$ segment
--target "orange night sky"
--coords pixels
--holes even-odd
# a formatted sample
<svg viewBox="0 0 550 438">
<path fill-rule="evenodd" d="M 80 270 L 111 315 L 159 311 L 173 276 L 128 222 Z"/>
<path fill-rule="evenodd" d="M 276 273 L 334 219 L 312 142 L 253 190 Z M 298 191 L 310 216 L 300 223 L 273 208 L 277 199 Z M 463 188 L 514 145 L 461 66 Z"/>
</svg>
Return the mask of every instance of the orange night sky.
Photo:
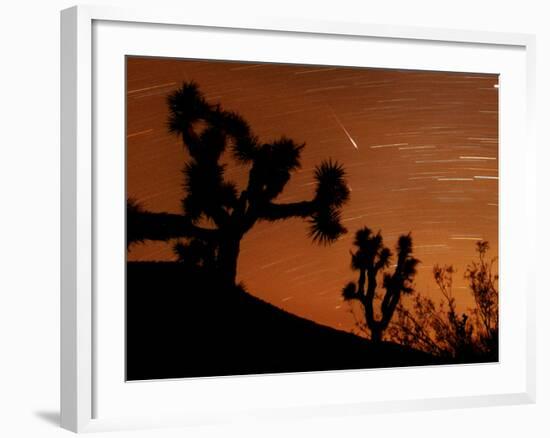
<svg viewBox="0 0 550 438">
<path fill-rule="evenodd" d="M 349 281 L 356 280 L 356 273 L 350 270 L 350 249 L 355 231 L 363 226 L 382 231 L 385 244 L 393 250 L 399 234 L 412 232 L 415 256 L 421 260 L 415 290 L 439 300 L 431 271 L 434 264 L 453 264 L 458 270 L 454 278 L 454 293 L 460 309 L 474 305 L 462 277 L 467 263 L 475 258 L 475 240 L 484 239 L 490 241 L 492 257 L 498 253 L 498 75 L 373 69 L 177 60 L 152 58 L 127 58 L 127 194 L 151 211 L 181 213 L 180 202 L 183 195 L 181 170 L 187 157 L 180 139 L 168 133 L 166 96 L 187 80 L 195 80 L 209 101 L 242 114 L 260 140 L 271 141 L 283 135 L 307 144 L 302 154 L 302 168 L 296 172 L 278 201 L 291 202 L 311 199 L 314 190 L 313 167 L 329 156 L 344 164 L 352 197 L 343 210 L 343 224 L 349 232 L 330 247 L 313 244 L 307 235 L 307 223 L 298 219 L 258 224 L 243 238 L 237 275 L 249 292 L 286 310 L 320 323 L 347 330 L 355 326 L 349 305 L 341 300 L 341 289 Z M 173 260 L 172 243 L 141 243 L 131 247 L 127 260 Z M 248 168 L 229 162 L 226 178 L 243 186 Z"/>
</svg>

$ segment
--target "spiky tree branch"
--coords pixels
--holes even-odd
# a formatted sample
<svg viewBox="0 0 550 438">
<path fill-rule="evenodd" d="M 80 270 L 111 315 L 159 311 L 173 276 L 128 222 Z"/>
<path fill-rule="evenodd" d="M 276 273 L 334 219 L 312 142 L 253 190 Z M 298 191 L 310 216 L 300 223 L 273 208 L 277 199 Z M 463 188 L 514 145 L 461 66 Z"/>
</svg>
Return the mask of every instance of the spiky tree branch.
<svg viewBox="0 0 550 438">
<path fill-rule="evenodd" d="M 146 211 L 137 203 L 130 198 L 127 202 L 127 245 L 129 246 L 134 243 L 142 242 L 146 240 L 154 240 L 165 241 L 173 238 L 182 237 L 194 237 L 209 240 L 213 240 L 217 239 L 218 231 L 214 229 L 209 229 L 197 226 L 187 217 L 178 214 L 160 213 L 154 213 Z"/>
</svg>

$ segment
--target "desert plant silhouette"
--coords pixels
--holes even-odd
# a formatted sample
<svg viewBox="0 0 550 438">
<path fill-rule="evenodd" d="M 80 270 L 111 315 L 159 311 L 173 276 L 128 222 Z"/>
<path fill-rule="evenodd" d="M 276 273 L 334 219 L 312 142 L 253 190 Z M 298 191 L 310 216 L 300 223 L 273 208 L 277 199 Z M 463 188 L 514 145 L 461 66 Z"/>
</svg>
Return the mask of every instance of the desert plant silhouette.
<svg viewBox="0 0 550 438">
<path fill-rule="evenodd" d="M 392 254 L 390 250 L 384 246 L 380 231 L 375 235 L 369 228 L 365 227 L 356 232 L 354 244 L 357 248 L 356 252 L 351 252 L 352 259 L 351 266 L 353 270 L 359 271 L 358 283 L 350 282 L 342 289 L 342 295 L 345 301 L 356 300 L 360 302 L 364 311 L 365 321 L 371 335 L 371 339 L 376 342 L 380 342 L 384 332 L 388 326 L 398 304 L 402 294 L 408 294 L 413 292 L 412 282 L 416 272 L 416 266 L 420 261 L 412 256 L 412 238 L 410 234 L 400 236 L 397 245 L 397 261 L 393 275 L 384 271 L 389 265 Z M 381 304 L 381 316 L 377 318 L 374 307 L 377 285 L 377 278 L 379 273 L 383 274 L 383 287 L 385 291 Z"/>
<path fill-rule="evenodd" d="M 476 307 L 473 312 L 475 323 L 477 327 L 478 339 L 481 349 L 485 352 L 494 353 L 498 354 L 499 315 L 498 310 L 498 274 L 493 273 L 493 268 L 497 258 L 487 259 L 487 253 L 490 247 L 488 241 L 478 241 L 476 244 L 476 251 L 478 256 L 478 260 L 472 262 L 466 267 L 465 278 L 468 282 L 470 290 L 474 298 Z"/>
<path fill-rule="evenodd" d="M 391 340 L 406 346 L 411 346 L 439 357 L 450 359 L 456 362 L 471 361 L 475 354 L 475 344 L 472 321 L 468 313 L 458 314 L 455 295 L 453 289 L 453 274 L 457 272 L 452 265 L 441 265 L 436 264 L 433 268 L 433 276 L 442 297 L 438 305 L 430 298 L 418 293 L 412 297 L 412 305 L 408 306 L 401 302 L 397 307 L 396 315 L 389 329 L 389 336 Z"/>
<path fill-rule="evenodd" d="M 264 144 L 253 134 L 247 122 L 237 113 L 225 110 L 220 105 L 208 103 L 195 82 L 185 82 L 181 87 L 169 95 L 167 100 L 169 111 L 168 129 L 181 139 L 189 157 L 183 169 L 185 196 L 182 200 L 182 214 L 153 213 L 146 211 L 132 200 L 128 202 L 127 245 L 149 239 L 166 241 L 176 238 L 185 238 L 186 242 L 176 243 L 175 250 L 180 260 L 215 270 L 215 277 L 222 286 L 235 286 L 241 239 L 258 221 L 277 221 L 294 217 L 305 218 L 309 223 L 309 235 L 313 241 L 323 244 L 331 243 L 346 231 L 340 220 L 342 206 L 349 199 L 349 190 L 345 180 L 345 171 L 340 164 L 329 159 L 321 162 L 314 170 L 316 188 L 312 199 L 290 203 L 275 202 L 294 173 L 300 166 L 300 157 L 305 144 L 298 144 L 285 136 Z M 248 166 L 248 180 L 241 192 L 235 183 L 225 179 L 226 167 L 222 160 L 226 153 L 241 166 Z"/>
<path fill-rule="evenodd" d="M 391 340 L 400 344 L 423 351 L 436 356 L 450 359 L 455 362 L 477 362 L 498 360 L 498 275 L 492 272 L 496 258 L 487 259 L 488 241 L 477 241 L 476 246 L 477 259 L 467 265 L 464 275 L 475 304 L 474 309 L 468 309 L 459 316 L 456 307 L 456 302 L 453 290 L 453 276 L 456 272 L 452 265 L 434 265 L 433 276 L 442 297 L 438 305 L 433 299 L 417 293 L 413 297 L 412 307 L 399 304 L 396 310 L 396 315 L 389 331 Z"/>
</svg>

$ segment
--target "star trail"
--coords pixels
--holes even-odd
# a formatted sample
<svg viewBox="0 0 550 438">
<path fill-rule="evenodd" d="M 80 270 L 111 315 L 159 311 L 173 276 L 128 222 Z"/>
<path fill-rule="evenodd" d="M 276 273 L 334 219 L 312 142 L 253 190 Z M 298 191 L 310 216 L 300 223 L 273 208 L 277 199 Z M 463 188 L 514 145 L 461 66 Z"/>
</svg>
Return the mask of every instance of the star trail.
<svg viewBox="0 0 550 438">
<path fill-rule="evenodd" d="M 180 212 L 180 201 L 183 195 L 181 172 L 186 156 L 179 139 L 167 132 L 166 96 L 185 80 L 196 80 L 208 100 L 241 114 L 262 141 L 274 140 L 283 135 L 306 144 L 302 154 L 302 166 L 295 174 L 277 201 L 293 202 L 311 198 L 314 190 L 313 170 L 316 164 L 329 157 L 344 164 L 351 192 L 351 201 L 344 207 L 342 221 L 349 231 L 330 247 L 317 246 L 307 236 L 307 224 L 297 219 L 271 223 L 260 222 L 243 238 L 237 276 L 252 294 L 298 315 L 341 329 L 351 329 L 355 321 L 348 305 L 341 300 L 341 288 L 357 275 L 350 270 L 350 251 L 355 230 L 365 226 L 381 231 L 386 245 L 393 249 L 399 234 L 412 232 L 415 256 L 421 260 L 416 280 L 416 290 L 437 298 L 432 272 L 434 264 L 453 264 L 457 270 L 454 283 L 456 299 L 463 308 L 473 306 L 463 276 L 466 265 L 475 258 L 475 242 L 484 239 L 490 241 L 492 257 L 498 252 L 498 75 L 481 74 L 294 65 L 283 65 L 129 57 L 127 61 L 127 193 L 152 211 Z M 174 260 L 170 243 L 145 243 L 132 248 L 127 260 Z M 246 179 L 246 169 L 228 159 L 226 177 L 242 187 Z"/>
</svg>

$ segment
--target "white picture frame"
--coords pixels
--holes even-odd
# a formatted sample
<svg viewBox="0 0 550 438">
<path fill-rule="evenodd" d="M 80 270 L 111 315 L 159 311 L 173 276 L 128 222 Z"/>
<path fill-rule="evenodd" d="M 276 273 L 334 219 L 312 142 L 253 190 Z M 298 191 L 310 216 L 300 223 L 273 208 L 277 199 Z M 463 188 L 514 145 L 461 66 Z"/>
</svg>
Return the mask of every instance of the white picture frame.
<svg viewBox="0 0 550 438">
<path fill-rule="evenodd" d="M 521 70 L 520 78 L 526 79 L 515 98 L 521 100 L 523 119 L 514 121 L 518 128 L 522 147 L 509 153 L 522 157 L 520 163 L 509 161 L 502 163 L 501 172 L 519 182 L 517 189 L 502 183 L 500 196 L 511 199 L 508 208 L 517 214 L 510 226 L 510 233 L 522 222 L 526 223 L 528 249 L 535 246 L 534 230 L 535 186 L 535 144 L 533 131 L 535 38 L 531 35 L 376 25 L 364 23 L 319 22 L 302 19 L 266 17 L 246 17 L 228 22 L 222 15 L 194 16 L 181 11 L 165 11 L 154 8 L 139 11 L 104 7 L 78 6 L 62 11 L 61 17 L 61 426 L 74 432 L 211 423 L 240 418 L 291 418 L 321 415 L 361 414 L 367 412 L 397 412 L 406 410 L 530 403 L 535 401 L 535 342 L 534 275 L 530 266 L 522 266 L 509 283 L 521 286 L 518 301 L 521 305 L 518 363 L 515 369 L 513 387 L 479 393 L 467 392 L 418 397 L 414 392 L 371 398 L 354 395 L 344 389 L 334 393 L 334 401 L 330 402 L 330 388 L 338 388 L 351 371 L 313 376 L 295 375 L 285 377 L 285 385 L 327 385 L 328 394 L 314 402 L 305 398 L 296 404 L 286 403 L 284 396 L 274 397 L 270 404 L 262 404 L 260 400 L 239 402 L 237 410 L 185 411 L 175 405 L 173 410 L 164 405 L 154 412 L 146 410 L 132 416 L 132 410 L 99 415 L 102 409 L 97 386 L 106 394 L 103 370 L 110 365 L 98 359 L 99 339 L 96 325 L 100 307 L 96 298 L 97 285 L 109 280 L 97 278 L 97 206 L 99 201 L 96 186 L 99 172 L 110 172 L 94 154 L 95 141 L 99 135 L 94 125 L 98 119 L 97 98 L 94 88 L 102 76 L 94 62 L 105 46 L 94 26 L 103 23 L 148 27 L 153 32 L 181 28 L 200 30 L 203 34 L 236 31 L 244 38 L 267 34 L 275 40 L 292 36 L 299 38 L 345 37 L 355 41 L 368 40 L 413 45 L 449 45 L 517 53 L 522 62 L 509 68 Z M 208 379 L 209 394 L 243 388 L 243 398 L 256 394 L 253 388 L 274 388 L 274 376 L 229 379 Z M 164 390 L 178 393 L 177 383 L 162 382 Z M 133 386 L 132 397 L 139 391 L 150 391 L 159 382 L 149 382 L 146 390 Z M 469 376 L 482 371 L 475 367 L 466 367 Z M 195 379 L 195 391 L 205 391 Z M 405 59 L 401 67 L 409 67 Z M 438 373 L 432 368 L 428 374 Z M 419 375 L 427 371 L 415 370 Z M 154 52 L 154 44 L 148 49 Z"/>
</svg>

